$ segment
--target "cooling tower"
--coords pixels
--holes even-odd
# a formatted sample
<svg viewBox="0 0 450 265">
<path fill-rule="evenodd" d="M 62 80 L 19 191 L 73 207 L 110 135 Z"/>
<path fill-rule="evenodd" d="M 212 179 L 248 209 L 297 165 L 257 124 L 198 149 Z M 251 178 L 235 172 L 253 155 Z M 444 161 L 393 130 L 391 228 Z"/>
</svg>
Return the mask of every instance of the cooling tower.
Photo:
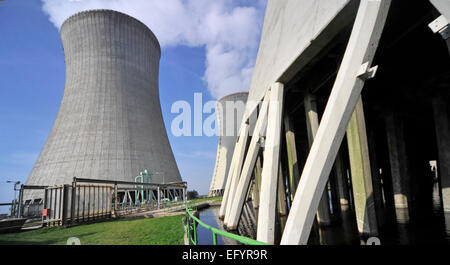
<svg viewBox="0 0 450 265">
<path fill-rule="evenodd" d="M 237 138 L 237 134 L 246 105 L 248 94 L 247 92 L 241 92 L 228 95 L 218 100 L 216 104 L 216 113 L 218 128 L 218 142 L 216 162 L 214 172 L 209 191 L 209 196 L 222 195 L 226 182 L 227 177 Z"/>
<path fill-rule="evenodd" d="M 147 169 L 153 173 L 153 183 L 180 182 L 181 178 L 169 143 L 160 107 L 158 81 L 159 62 L 161 53 L 159 43 L 155 36 L 144 24 L 129 16 L 115 11 L 105 10 L 93 10 L 74 14 L 63 23 L 60 32 L 64 50 L 66 66 L 66 79 L 64 93 L 58 114 L 46 143 L 27 181 L 27 185 L 50 185 L 71 183 L 74 176 L 81 178 L 133 181 L 140 171 Z"/>
</svg>

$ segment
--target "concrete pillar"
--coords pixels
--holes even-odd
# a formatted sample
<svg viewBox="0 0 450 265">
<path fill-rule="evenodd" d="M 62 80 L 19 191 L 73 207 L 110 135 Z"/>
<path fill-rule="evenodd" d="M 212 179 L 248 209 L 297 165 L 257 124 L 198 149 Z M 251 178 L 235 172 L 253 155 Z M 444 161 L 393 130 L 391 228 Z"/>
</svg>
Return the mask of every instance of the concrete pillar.
<svg viewBox="0 0 450 265">
<path fill-rule="evenodd" d="M 329 178 L 329 192 L 331 208 L 332 219 L 332 223 L 341 221 L 340 220 L 340 215 L 341 207 L 339 199 L 338 185 L 337 180 L 337 175 L 333 169 L 332 171 Z"/>
<path fill-rule="evenodd" d="M 449 53 L 450 53 L 450 38 L 447 38 L 446 41 Z"/>
<path fill-rule="evenodd" d="M 336 175 L 336 180 L 338 191 L 339 201 L 341 205 L 348 205 L 349 203 L 349 193 L 347 183 L 347 176 L 345 167 L 341 152 L 340 150 L 336 157 L 334 168 Z"/>
<path fill-rule="evenodd" d="M 284 94 L 284 85 L 278 82 L 271 85 L 270 102 L 268 113 L 267 123 L 266 140 L 264 150 L 263 166 L 261 176 L 261 187 L 260 208 L 258 214 L 257 240 L 271 244 L 274 244 L 275 238 L 275 233 L 276 199 L 278 178 L 280 159 L 280 150 L 281 130 Z"/>
<path fill-rule="evenodd" d="M 373 77 L 375 68 L 371 66 L 387 16 L 391 0 L 372 1 L 362 0 L 359 5 L 348 44 L 334 84 L 331 91 L 315 140 L 310 151 L 301 175 L 301 182 L 297 190 L 282 237 L 281 244 L 306 244 L 314 218 L 314 212 L 320 201 L 320 193 L 325 186 L 343 138 L 347 126 L 362 90 L 365 80 Z"/>
<path fill-rule="evenodd" d="M 438 153 L 439 157 L 437 162 L 438 174 L 440 180 L 443 206 L 444 211 L 450 211 L 450 127 L 449 102 L 449 98 L 448 94 L 446 95 L 438 95 L 434 97 L 432 101 L 434 118 L 436 136 L 437 140 Z"/>
<path fill-rule="evenodd" d="M 397 221 L 401 223 L 408 223 L 410 218 L 408 208 L 411 201 L 411 195 L 408 163 L 406 150 L 404 130 L 404 123 L 397 115 L 391 115 L 386 118 L 386 127 L 391 173 L 392 183 L 392 187 L 394 198 L 394 203 Z"/>
<path fill-rule="evenodd" d="M 290 201 L 292 202 L 294 197 L 297 186 L 299 181 L 300 175 L 298 163 L 296 143 L 295 140 L 295 135 L 292 121 L 287 114 L 285 114 L 284 123 L 286 141 L 286 145 L 287 157 L 289 177 L 289 181 Z"/>
<path fill-rule="evenodd" d="M 349 153 L 353 192 L 358 231 L 362 234 L 369 235 L 378 235 L 378 230 L 373 192 L 371 171 L 368 144 L 362 99 L 360 97 L 354 111 L 347 128 L 347 140 Z"/>
<path fill-rule="evenodd" d="M 288 213 L 286 199 L 286 186 L 284 181 L 284 177 L 283 170 L 281 163 L 280 164 L 279 168 L 278 185 L 277 192 L 278 194 L 277 199 L 278 205 L 277 203 L 278 211 L 280 217 L 287 216 Z"/>
<path fill-rule="evenodd" d="M 261 108 L 257 122 L 256 122 L 254 131 L 250 141 L 244 163 L 240 172 L 235 173 L 241 175 L 238 179 L 238 183 L 234 192 L 235 195 L 230 203 L 230 210 L 226 212 L 224 223 L 229 230 L 233 230 L 237 229 L 242 209 L 246 199 L 253 170 L 260 151 L 261 141 L 265 131 L 268 118 L 266 114 L 269 106 L 269 99 L 265 98 Z M 266 157 L 264 161 L 269 161 Z M 276 103 L 272 102 L 270 103 L 274 105 Z"/>
<path fill-rule="evenodd" d="M 450 53 L 450 38 L 447 38 L 446 41 L 449 53 Z"/>
<path fill-rule="evenodd" d="M 230 214 L 232 206 L 236 196 L 236 190 L 238 186 L 242 168 L 244 162 L 245 156 L 245 152 L 247 144 L 247 141 L 249 137 L 248 132 L 249 134 L 249 124 L 244 124 L 240 134 L 238 138 L 236 146 L 234 152 L 233 157 L 235 157 L 235 164 L 233 167 L 233 172 L 231 172 L 231 182 L 230 189 L 227 200 L 226 204 L 226 208 L 224 214 L 224 224 L 227 225 L 229 221 Z"/>
<path fill-rule="evenodd" d="M 380 171 L 381 165 L 381 161 L 378 160 L 378 157 L 376 145 L 376 137 L 375 133 L 372 128 L 368 133 L 370 161 L 372 178 L 373 190 L 373 197 L 374 199 L 378 225 L 381 226 L 385 223 L 384 206 L 382 186 L 381 175 Z"/>
<path fill-rule="evenodd" d="M 306 119 L 307 130 L 308 136 L 309 146 L 311 147 L 319 126 L 319 121 L 317 108 L 316 99 L 315 95 L 308 93 L 305 96 L 304 100 Z M 327 184 L 323 193 L 317 210 L 316 217 L 319 225 L 331 225 L 331 214 L 329 204 L 329 198 Z"/>
<path fill-rule="evenodd" d="M 261 174 L 262 168 L 261 170 L 262 165 L 261 160 L 261 156 L 258 156 L 257 160 L 256 161 L 254 172 L 254 176 L 253 195 L 253 200 L 254 198 L 253 205 L 254 209 L 256 214 L 259 208 L 260 193 L 261 185 Z M 257 213 L 256 216 L 257 218 Z"/>
</svg>

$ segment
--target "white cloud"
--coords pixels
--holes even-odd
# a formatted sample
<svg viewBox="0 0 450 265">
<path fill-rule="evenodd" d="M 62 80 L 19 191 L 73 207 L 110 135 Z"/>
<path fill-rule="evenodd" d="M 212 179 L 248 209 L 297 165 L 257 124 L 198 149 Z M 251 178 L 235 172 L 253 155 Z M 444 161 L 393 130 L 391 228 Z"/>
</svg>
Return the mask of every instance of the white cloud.
<svg viewBox="0 0 450 265">
<path fill-rule="evenodd" d="M 218 98 L 230 93 L 249 90 L 251 77 L 256 56 L 264 14 L 265 0 L 125 0 L 42 0 L 44 11 L 49 14 L 51 21 L 58 29 L 66 18 L 80 11 L 91 9 L 111 9 L 131 15 L 146 24 L 156 35 L 162 46 L 172 46 L 183 45 L 191 47 L 205 47 L 206 53 L 206 69 L 203 78 L 207 85 L 210 93 L 213 97 Z"/>
</svg>

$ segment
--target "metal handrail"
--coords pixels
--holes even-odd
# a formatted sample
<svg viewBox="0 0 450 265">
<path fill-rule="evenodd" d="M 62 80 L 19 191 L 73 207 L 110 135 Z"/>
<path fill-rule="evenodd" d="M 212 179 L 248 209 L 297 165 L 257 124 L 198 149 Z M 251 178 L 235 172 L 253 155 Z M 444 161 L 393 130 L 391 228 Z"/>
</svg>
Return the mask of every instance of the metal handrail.
<svg viewBox="0 0 450 265">
<path fill-rule="evenodd" d="M 206 229 L 211 231 L 213 235 L 213 245 L 217 245 L 217 234 L 237 241 L 243 244 L 248 245 L 269 245 L 269 244 L 262 242 L 249 238 L 242 236 L 236 235 L 210 226 L 204 223 L 197 218 L 190 212 L 193 209 L 186 209 L 187 224 L 186 225 L 186 231 L 188 238 L 189 243 L 193 243 L 194 245 L 198 245 L 196 226 L 195 222 L 199 224 Z M 190 226 L 190 219 L 194 220 L 193 221 L 193 240 L 191 239 L 190 234 L 191 229 Z"/>
</svg>

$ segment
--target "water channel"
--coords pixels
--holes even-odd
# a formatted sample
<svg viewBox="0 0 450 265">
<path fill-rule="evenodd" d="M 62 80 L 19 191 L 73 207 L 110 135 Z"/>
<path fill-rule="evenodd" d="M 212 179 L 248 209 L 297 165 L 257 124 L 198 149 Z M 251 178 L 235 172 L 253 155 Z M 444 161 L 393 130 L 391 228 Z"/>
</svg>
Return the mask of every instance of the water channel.
<svg viewBox="0 0 450 265">
<path fill-rule="evenodd" d="M 442 203 L 439 192 L 439 188 L 437 184 L 433 186 L 432 209 L 424 213 L 418 213 L 422 218 L 416 218 L 407 223 L 403 222 L 391 214 L 386 213 L 383 216 L 382 224 L 379 228 L 379 238 L 382 245 L 423 245 L 427 244 L 442 245 L 450 245 L 450 212 L 443 213 L 442 208 Z M 366 244 L 367 238 L 362 238 L 358 233 L 353 209 L 351 205 L 340 208 L 339 217 L 332 226 L 324 227 L 314 226 L 310 235 L 309 244 L 314 245 L 357 245 Z M 241 218 L 238 231 L 235 233 L 252 238 L 256 238 L 255 213 L 250 204 L 244 207 L 243 218 Z M 223 223 L 218 219 L 219 207 L 211 207 L 199 212 L 201 221 L 209 225 L 223 230 Z M 212 233 L 199 225 L 198 232 L 198 241 L 200 245 L 213 245 Z M 235 245 L 239 243 L 234 240 L 218 236 L 218 245 Z M 282 236 L 278 233 L 278 240 Z"/>
</svg>

